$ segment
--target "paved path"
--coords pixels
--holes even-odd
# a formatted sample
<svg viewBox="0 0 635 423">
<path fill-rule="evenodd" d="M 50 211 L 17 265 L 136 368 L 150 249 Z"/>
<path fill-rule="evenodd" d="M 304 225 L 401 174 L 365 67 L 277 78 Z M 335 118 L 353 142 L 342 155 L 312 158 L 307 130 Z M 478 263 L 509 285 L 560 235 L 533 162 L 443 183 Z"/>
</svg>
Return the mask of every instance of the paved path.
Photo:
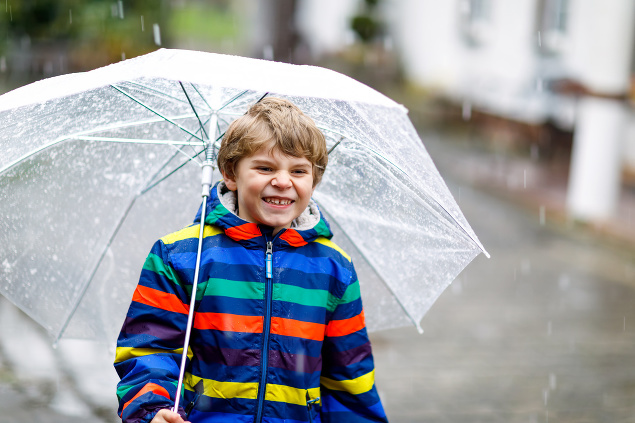
<svg viewBox="0 0 635 423">
<path fill-rule="evenodd" d="M 378 384 L 391 422 L 461 423 L 634 422 L 635 415 L 635 252 L 601 244 L 591 235 L 572 231 L 540 214 L 538 208 L 520 208 L 471 188 L 464 180 L 448 184 L 469 221 L 492 256 L 489 260 L 480 255 L 442 296 L 422 322 L 425 333 L 421 335 L 409 328 L 373 334 Z M 54 352 L 36 328 L 17 316 L 15 310 L 0 302 L 0 423 L 29 422 L 70 423 L 82 421 L 114 422 L 114 372 L 107 358 L 108 352 L 91 345 L 67 344 Z M 462 153 L 429 140 L 428 146 L 444 177 L 452 181 L 451 166 Z M 79 348 L 95 358 L 93 363 L 80 361 L 81 357 L 73 354 Z M 69 371 L 69 363 L 80 366 L 77 372 Z"/>
<path fill-rule="evenodd" d="M 492 258 L 478 257 L 446 291 L 423 320 L 424 335 L 419 336 L 413 328 L 378 333 L 373 336 L 378 385 L 392 422 L 460 423 L 569 422 L 635 422 L 635 252 L 598 243 L 597 238 L 550 223 L 536 208 L 528 212 L 460 183 L 451 183 L 450 188 Z M 451 152 L 432 143 L 429 148 L 444 174 L 443 163 L 452 163 Z"/>
</svg>

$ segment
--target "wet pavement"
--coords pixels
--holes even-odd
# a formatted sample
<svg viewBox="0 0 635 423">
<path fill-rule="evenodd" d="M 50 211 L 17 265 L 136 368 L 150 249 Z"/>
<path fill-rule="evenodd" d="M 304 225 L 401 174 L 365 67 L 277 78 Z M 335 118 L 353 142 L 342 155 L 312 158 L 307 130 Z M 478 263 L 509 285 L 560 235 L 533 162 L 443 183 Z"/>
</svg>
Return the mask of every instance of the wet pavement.
<svg viewBox="0 0 635 423">
<path fill-rule="evenodd" d="M 423 422 L 429 423 L 528 422 L 635 422 L 635 243 L 629 246 L 627 237 L 616 238 L 568 225 L 551 212 L 550 198 L 557 198 L 558 192 L 533 189 L 541 178 L 531 166 L 527 185 L 525 166 L 486 156 L 474 163 L 476 155 L 440 142 L 438 138 L 424 137 L 428 149 L 471 225 L 493 258 L 477 257 L 441 297 L 422 321 L 423 336 L 412 327 L 372 334 L 377 370 L 377 384 L 392 423 Z M 115 422 L 114 371 L 108 361 L 109 348 L 79 343 L 62 345 L 53 351 L 40 331 L 2 300 L 0 306 L 0 422 Z M 510 196 L 493 195 L 501 190 L 494 185 L 487 187 L 482 175 L 494 175 L 507 168 L 506 190 L 528 189 L 524 203 Z M 522 184 L 509 182 L 514 169 L 521 169 Z M 476 172 L 473 167 L 490 159 L 500 167 L 485 166 Z"/>
</svg>

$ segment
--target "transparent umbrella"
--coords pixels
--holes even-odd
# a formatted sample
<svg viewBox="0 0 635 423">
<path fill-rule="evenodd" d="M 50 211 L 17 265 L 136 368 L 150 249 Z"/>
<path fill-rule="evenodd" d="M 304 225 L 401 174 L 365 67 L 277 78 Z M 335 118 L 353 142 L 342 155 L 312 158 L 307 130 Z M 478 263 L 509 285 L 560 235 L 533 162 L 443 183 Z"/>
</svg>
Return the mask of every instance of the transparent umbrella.
<svg viewBox="0 0 635 423">
<path fill-rule="evenodd" d="M 61 335 L 114 342 L 124 318 L 147 250 L 157 238 L 190 223 L 201 202 L 199 180 L 205 157 L 213 158 L 218 142 L 230 122 L 265 95 L 288 98 L 315 120 L 325 135 L 330 152 L 328 169 L 314 196 L 333 228 L 335 242 L 351 254 L 359 274 L 369 331 L 412 324 L 417 325 L 439 295 L 474 257 L 485 251 L 456 204 L 408 118 L 406 109 L 374 90 L 344 75 L 317 67 L 293 65 L 200 52 L 164 49 L 92 71 L 45 79 L 0 96 L 0 213 L 3 223 L 0 233 L 0 292 L 59 339 Z"/>
</svg>

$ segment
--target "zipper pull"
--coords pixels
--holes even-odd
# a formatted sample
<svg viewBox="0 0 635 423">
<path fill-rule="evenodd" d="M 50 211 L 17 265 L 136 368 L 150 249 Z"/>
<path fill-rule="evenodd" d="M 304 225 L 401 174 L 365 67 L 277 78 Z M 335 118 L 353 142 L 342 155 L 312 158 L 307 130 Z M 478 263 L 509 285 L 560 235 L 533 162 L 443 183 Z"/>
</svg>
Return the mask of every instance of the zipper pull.
<svg viewBox="0 0 635 423">
<path fill-rule="evenodd" d="M 272 272 L 272 255 L 273 245 L 271 241 L 267 241 L 266 258 L 266 278 L 270 279 L 273 277 Z"/>
</svg>

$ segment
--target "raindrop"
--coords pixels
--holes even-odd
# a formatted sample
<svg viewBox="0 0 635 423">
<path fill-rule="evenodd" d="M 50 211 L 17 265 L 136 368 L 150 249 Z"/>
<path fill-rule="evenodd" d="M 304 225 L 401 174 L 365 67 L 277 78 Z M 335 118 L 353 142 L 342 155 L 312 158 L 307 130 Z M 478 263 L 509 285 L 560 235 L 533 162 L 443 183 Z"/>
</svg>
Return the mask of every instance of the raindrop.
<svg viewBox="0 0 635 423">
<path fill-rule="evenodd" d="M 5 73 L 7 69 L 7 65 L 5 56 L 1 56 L 3 57 L 0 57 L 0 72 Z"/>
<path fill-rule="evenodd" d="M 543 397 L 544 405 L 547 406 L 548 399 L 548 395 L 549 393 L 548 389 L 543 389 Z"/>
<path fill-rule="evenodd" d="M 124 19 L 123 1 L 121 0 L 119 0 L 118 3 L 118 12 L 120 19 Z"/>
<path fill-rule="evenodd" d="M 471 119 L 472 111 L 472 106 L 470 101 L 466 100 L 464 100 L 462 104 L 462 117 L 464 121 L 470 120 Z"/>
<path fill-rule="evenodd" d="M 524 275 L 526 275 L 530 273 L 531 271 L 531 261 L 528 259 L 524 259 L 521 263 L 521 273 Z"/>
<path fill-rule="evenodd" d="M 524 181 L 523 184 L 525 190 L 527 187 L 527 171 L 526 168 L 523 172 L 523 177 Z"/>
<path fill-rule="evenodd" d="M 143 33 L 144 31 L 144 17 L 142 14 L 140 18 L 141 20 L 141 29 Z"/>
<path fill-rule="evenodd" d="M 37 269 L 36 268 L 32 268 L 31 270 L 30 268 L 30 273 L 31 275 L 35 275 L 37 273 Z"/>
<path fill-rule="evenodd" d="M 544 205 L 541 205 L 539 211 L 539 215 L 540 225 L 543 226 L 545 225 L 546 221 L 546 209 Z"/>
<path fill-rule="evenodd" d="M 538 46 L 541 47 L 542 47 L 541 42 L 541 31 L 538 31 L 537 35 L 538 37 Z"/>
<path fill-rule="evenodd" d="M 160 28 L 158 23 L 154 23 L 153 26 L 153 32 L 154 40 L 155 44 L 159 46 L 161 45 L 161 41 Z"/>
<path fill-rule="evenodd" d="M 558 282 L 559 289 L 562 291 L 564 291 L 568 289 L 570 285 L 570 279 L 568 275 L 564 274 L 562 275 L 560 275 Z"/>
<path fill-rule="evenodd" d="M 557 386 L 557 382 L 555 374 L 551 373 L 549 375 L 549 386 L 551 390 L 555 390 Z"/>
<path fill-rule="evenodd" d="M 537 78 L 536 83 L 536 89 L 538 92 L 542 92 L 543 90 L 543 82 L 542 78 Z"/>
<path fill-rule="evenodd" d="M 69 9 L 69 24 L 72 24 L 72 11 L 73 10 Z"/>
<path fill-rule="evenodd" d="M 274 54 L 273 47 L 270 45 L 266 45 L 263 49 L 263 58 L 266 60 L 273 60 L 274 58 Z"/>
<path fill-rule="evenodd" d="M 121 55 L 121 60 L 124 61 L 126 59 L 125 52 L 122 52 Z"/>
</svg>

